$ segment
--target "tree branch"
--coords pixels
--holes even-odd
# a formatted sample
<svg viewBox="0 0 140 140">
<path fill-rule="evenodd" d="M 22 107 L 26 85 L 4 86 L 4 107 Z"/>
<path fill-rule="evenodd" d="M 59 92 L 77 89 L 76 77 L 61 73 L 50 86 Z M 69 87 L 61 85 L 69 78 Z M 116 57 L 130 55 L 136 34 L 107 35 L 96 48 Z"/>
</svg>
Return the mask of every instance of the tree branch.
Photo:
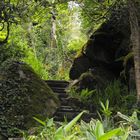
<svg viewBox="0 0 140 140">
<path fill-rule="evenodd" d="M 7 34 L 4 40 L 0 41 L 0 44 L 3 44 L 7 42 L 9 36 L 10 30 L 10 24 L 11 23 L 7 22 Z"/>
<path fill-rule="evenodd" d="M 4 27 L 4 22 L 1 22 L 2 26 L 2 28 L 0 30 L 1 32 L 3 30 L 5 26 Z"/>
</svg>

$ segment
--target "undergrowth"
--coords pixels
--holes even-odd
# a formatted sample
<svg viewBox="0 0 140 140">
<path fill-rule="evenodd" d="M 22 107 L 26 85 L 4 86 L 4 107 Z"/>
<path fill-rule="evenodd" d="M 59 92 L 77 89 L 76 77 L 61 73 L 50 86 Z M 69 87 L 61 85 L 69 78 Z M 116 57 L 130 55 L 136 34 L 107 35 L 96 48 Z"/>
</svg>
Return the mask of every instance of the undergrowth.
<svg viewBox="0 0 140 140">
<path fill-rule="evenodd" d="M 52 117 L 51 119 L 46 119 L 46 121 L 39 120 L 38 118 L 34 118 L 40 125 L 25 133 L 24 131 L 24 138 L 27 140 L 139 140 L 140 138 L 140 121 L 137 116 L 137 112 L 135 110 L 131 116 L 127 116 L 118 112 L 116 116 L 114 117 L 110 112 L 109 114 L 105 111 L 109 111 L 109 103 L 107 100 L 105 106 L 102 102 L 102 106 L 104 116 L 100 119 L 101 120 L 92 118 L 88 123 L 82 120 L 79 122 L 80 119 L 83 114 L 87 112 L 84 111 L 82 112 L 74 118 L 70 123 L 65 122 L 63 123 L 55 122 Z M 112 121 L 112 118 L 116 118 L 120 121 Z"/>
<path fill-rule="evenodd" d="M 98 89 L 92 90 L 84 89 L 80 91 L 77 91 L 77 87 L 75 86 L 73 86 L 67 89 L 67 93 L 68 93 L 70 97 L 78 99 L 80 101 L 85 104 L 85 106 L 89 107 L 88 105 L 96 107 L 97 110 L 101 109 L 100 108 L 100 102 L 103 102 L 105 105 L 106 100 L 109 100 L 112 112 L 116 112 L 116 110 L 125 113 L 123 114 L 128 114 L 130 115 L 133 111 L 133 107 L 136 101 L 136 92 L 134 91 L 130 93 L 128 90 L 127 86 L 122 85 L 122 83 L 120 81 L 116 80 L 107 85 L 109 86 L 107 86 L 105 89 L 99 90 Z"/>
</svg>

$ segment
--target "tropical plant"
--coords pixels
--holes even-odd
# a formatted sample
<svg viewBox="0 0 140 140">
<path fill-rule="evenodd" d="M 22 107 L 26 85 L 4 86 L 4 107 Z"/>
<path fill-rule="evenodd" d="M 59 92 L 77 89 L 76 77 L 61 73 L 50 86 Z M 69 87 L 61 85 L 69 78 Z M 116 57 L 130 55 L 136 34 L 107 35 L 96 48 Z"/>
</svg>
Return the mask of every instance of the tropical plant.
<svg viewBox="0 0 140 140">
<path fill-rule="evenodd" d="M 71 88 L 67 89 L 67 93 L 68 93 L 70 97 L 75 98 L 82 102 L 86 104 L 87 103 L 88 104 L 92 103 L 92 98 L 97 95 L 94 94 L 96 94 L 96 90 L 92 90 L 84 89 L 80 91 L 77 91 L 76 87 L 69 87 Z"/>
<path fill-rule="evenodd" d="M 126 134 L 128 137 L 129 135 L 128 139 L 133 140 L 138 140 L 140 137 L 140 120 L 138 119 L 137 112 L 139 111 L 134 111 L 132 115 L 130 116 L 125 115 L 119 112 L 117 113 L 117 117 L 118 116 L 124 120 L 119 123 L 125 128 Z"/>
<path fill-rule="evenodd" d="M 104 129 L 104 126 L 101 121 L 92 119 L 91 120 L 89 123 L 87 123 L 83 121 L 80 123 L 77 122 L 83 114 L 86 111 L 83 111 L 78 115 L 70 122 L 67 124 L 61 124 L 61 126 L 60 126 L 53 121 L 53 119 L 48 119 L 45 121 L 43 121 L 39 119 L 34 117 L 35 120 L 41 124 L 41 126 L 33 129 L 37 130 L 33 132 L 36 134 L 25 135 L 25 139 L 30 140 L 52 140 L 80 140 L 78 139 L 87 140 L 110 140 L 110 139 L 114 140 L 118 139 L 122 140 L 126 140 L 128 136 L 128 134 L 126 137 L 125 133 L 126 133 L 123 128 L 120 127 L 112 129 L 111 128 L 107 130 Z"/>
<path fill-rule="evenodd" d="M 91 120 L 89 124 L 87 124 L 84 122 L 81 123 L 81 128 L 82 126 L 83 133 L 85 133 L 86 137 L 87 140 L 107 140 L 111 139 L 114 140 L 118 138 L 119 138 L 119 136 L 123 135 L 123 130 L 120 128 L 113 129 L 106 132 L 105 132 L 103 124 L 98 120 Z"/>
<path fill-rule="evenodd" d="M 109 107 L 109 100 L 106 100 L 106 102 L 104 105 L 103 102 L 100 101 L 101 107 L 100 112 L 101 110 L 101 116 L 99 112 L 98 113 L 99 116 L 103 123 L 105 129 L 107 130 L 112 127 L 114 122 L 113 121 L 112 115 L 111 117 L 112 112 Z M 102 116 L 104 117 L 101 117 Z"/>
<path fill-rule="evenodd" d="M 50 119 L 46 121 L 45 122 L 39 119 L 34 117 L 35 120 L 40 123 L 43 127 L 40 128 L 42 128 L 41 131 L 38 131 L 38 135 L 27 136 L 26 139 L 29 140 L 40 140 L 38 139 L 46 140 L 44 139 L 51 140 L 72 140 L 76 134 L 77 132 L 72 131 L 72 129 L 77 122 L 83 114 L 84 113 L 86 112 L 84 111 L 82 112 L 73 119 L 72 121 L 65 125 L 63 125 L 58 128 L 56 128 L 56 126 L 53 121 L 53 119 Z"/>
</svg>

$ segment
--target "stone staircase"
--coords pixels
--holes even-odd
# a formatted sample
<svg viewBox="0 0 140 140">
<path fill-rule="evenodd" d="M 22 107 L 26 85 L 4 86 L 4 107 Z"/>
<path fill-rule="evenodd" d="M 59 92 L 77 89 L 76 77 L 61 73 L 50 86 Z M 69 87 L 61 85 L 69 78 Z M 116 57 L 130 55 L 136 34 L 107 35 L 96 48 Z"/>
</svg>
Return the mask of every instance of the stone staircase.
<svg viewBox="0 0 140 140">
<path fill-rule="evenodd" d="M 69 84 L 70 83 L 66 81 L 54 80 L 47 80 L 46 82 L 54 92 L 55 93 L 57 94 L 61 104 L 60 107 L 59 107 L 54 115 L 54 119 L 55 121 L 59 121 L 61 122 L 65 120 L 65 118 L 68 122 L 70 121 L 81 112 L 83 111 L 83 104 L 77 100 L 73 98 L 70 98 L 66 92 L 67 91 L 65 91 L 67 87 Z M 82 116 L 82 120 L 86 121 L 84 122 L 89 122 L 91 118 L 95 118 L 96 116 L 96 114 L 92 113 L 87 113 L 89 114 L 85 114 Z M 8 140 L 26 140 L 23 138 L 8 138 Z M 7 140 L 5 139 L 0 139 L 1 140 Z"/>
<path fill-rule="evenodd" d="M 77 100 L 73 98 L 70 98 L 66 92 L 66 88 L 68 87 L 69 83 L 70 82 L 58 80 L 47 80 L 46 82 L 54 92 L 55 93 L 57 94 L 61 104 L 60 107 L 59 107 L 54 115 L 54 120 L 57 121 L 64 121 L 66 119 L 68 121 L 72 120 L 73 118 L 81 112 L 83 111 L 83 107 L 84 108 L 82 103 Z M 82 118 L 84 121 L 89 122 L 91 118 L 94 118 L 96 116 L 95 113 L 89 113 L 84 115 L 83 114 Z"/>
</svg>

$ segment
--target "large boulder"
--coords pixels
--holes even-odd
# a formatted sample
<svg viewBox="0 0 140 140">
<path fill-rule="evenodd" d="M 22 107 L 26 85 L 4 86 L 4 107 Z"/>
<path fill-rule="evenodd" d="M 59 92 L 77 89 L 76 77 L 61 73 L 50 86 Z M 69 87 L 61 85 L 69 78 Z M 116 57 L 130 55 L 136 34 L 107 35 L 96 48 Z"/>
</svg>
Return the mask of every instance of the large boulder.
<svg viewBox="0 0 140 140">
<path fill-rule="evenodd" d="M 91 35 L 87 42 L 81 50 L 81 54 L 79 57 L 75 58 L 71 67 L 69 75 L 70 79 L 74 80 L 79 78 L 83 73 L 88 72 L 89 69 L 102 69 L 102 72 L 100 72 L 96 75 L 94 72 L 94 77 L 103 77 L 103 78 L 110 73 L 112 73 L 109 75 L 113 77 L 109 78 L 113 80 L 115 75 L 115 79 L 121 79 L 121 75 L 122 71 L 124 71 L 125 68 L 124 63 L 124 59 L 132 50 L 130 42 L 130 34 L 131 36 L 129 21 L 129 16 L 127 7 L 122 5 L 119 10 L 119 5 L 116 9 L 112 9 L 115 11 L 112 11 L 111 16 Z M 132 65 L 127 69 L 127 73 L 129 73 L 130 68 L 134 66 Z M 126 72 L 125 75 L 126 77 Z"/>
<path fill-rule="evenodd" d="M 75 59 L 72 66 L 70 70 L 70 74 L 69 72 L 70 77 L 72 80 L 77 79 L 79 78 L 81 74 L 85 72 L 90 68 L 91 68 L 91 65 L 89 60 L 86 56 L 82 55 L 76 58 Z"/>
<path fill-rule="evenodd" d="M 122 60 L 118 61 L 119 59 L 120 58 L 128 54 L 129 50 L 128 51 L 128 46 L 126 47 L 124 47 L 127 43 L 129 39 L 126 40 L 121 32 L 116 32 L 114 31 L 113 33 L 105 31 L 106 27 L 107 29 L 107 24 L 108 23 L 104 24 L 93 34 L 87 42 L 84 48 L 82 48 L 80 56 L 74 59 L 72 66 L 70 70 L 70 74 L 69 75 L 72 80 L 79 78 L 81 74 L 87 71 L 88 71 L 89 68 L 93 69 L 96 67 L 104 67 L 106 72 L 106 69 L 110 70 L 117 77 L 118 77 L 123 68 L 123 62 Z"/>
<path fill-rule="evenodd" d="M 13 131 L 15 127 L 19 129 L 26 130 L 34 126 L 36 122 L 36 121 L 33 120 L 33 117 L 38 117 L 36 118 L 44 119 L 48 117 L 51 117 L 59 106 L 59 101 L 55 94 L 53 92 L 48 86 L 34 71 L 31 67 L 24 63 L 13 60 L 8 60 L 1 65 L 0 70 L 0 129 L 1 135 L 5 135 L 6 137 L 11 136 L 16 134 Z"/>
</svg>

